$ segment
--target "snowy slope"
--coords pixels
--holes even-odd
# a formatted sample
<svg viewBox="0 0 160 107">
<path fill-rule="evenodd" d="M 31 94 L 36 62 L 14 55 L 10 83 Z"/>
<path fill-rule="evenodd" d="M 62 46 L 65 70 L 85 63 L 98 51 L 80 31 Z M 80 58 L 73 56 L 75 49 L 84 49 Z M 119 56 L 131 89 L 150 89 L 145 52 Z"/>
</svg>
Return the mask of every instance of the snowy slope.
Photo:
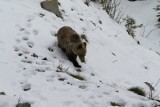
<svg viewBox="0 0 160 107">
<path fill-rule="evenodd" d="M 0 92 L 6 92 L 5 96 L 0 95 L 0 107 L 15 107 L 19 100 L 22 102 L 27 102 L 31 103 L 32 107 L 88 107 L 109 107 L 111 106 L 110 102 L 115 102 L 127 107 L 152 107 L 154 102 L 149 100 L 145 97 L 141 97 L 126 90 L 132 86 L 139 86 L 144 88 L 144 90 L 148 91 L 148 87 L 144 83 L 145 81 L 155 84 L 159 78 L 160 72 L 159 73 L 160 65 L 160 57 L 154 52 L 137 44 L 127 33 L 122 27 L 117 24 L 103 11 L 99 5 L 91 3 L 89 7 L 85 5 L 83 1 L 79 0 L 59 0 L 60 4 L 61 4 L 60 9 L 64 17 L 64 19 L 57 18 L 55 15 L 42 9 L 39 4 L 43 0 L 0 0 L 0 21 L 1 25 L 0 34 Z M 87 48 L 86 64 L 79 63 L 82 65 L 81 72 L 79 72 L 74 67 L 70 61 L 68 61 L 65 55 L 57 46 L 57 38 L 54 36 L 59 28 L 66 25 L 73 27 L 80 35 L 84 32 L 87 36 L 89 41 Z M 86 79 L 82 81 L 74 78 L 66 73 L 60 72 L 56 72 L 59 65 L 62 65 L 62 68 L 68 72 L 74 74 L 78 74 Z M 159 84 L 156 89 L 160 89 Z M 102 24 L 98 23 L 102 20 Z"/>
<path fill-rule="evenodd" d="M 160 38 L 159 33 L 160 33 L 159 29 L 156 29 L 157 19 L 156 14 L 157 16 L 157 12 L 152 8 L 155 8 L 158 3 L 158 0 L 146 0 L 142 1 L 130 2 L 127 0 L 122 0 L 121 3 L 121 8 L 125 14 L 126 16 L 127 14 L 132 17 L 136 20 L 137 26 L 138 24 L 142 24 L 145 25 L 141 28 L 136 30 L 136 39 L 140 41 L 141 45 L 153 50 L 159 53 L 160 53 Z"/>
</svg>

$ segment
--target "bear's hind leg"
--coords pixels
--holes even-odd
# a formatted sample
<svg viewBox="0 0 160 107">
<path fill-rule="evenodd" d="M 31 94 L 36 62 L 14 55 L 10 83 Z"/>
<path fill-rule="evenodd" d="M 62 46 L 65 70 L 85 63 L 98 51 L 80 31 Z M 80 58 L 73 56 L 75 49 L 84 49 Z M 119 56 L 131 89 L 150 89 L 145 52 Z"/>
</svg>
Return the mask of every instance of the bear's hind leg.
<svg viewBox="0 0 160 107">
<path fill-rule="evenodd" d="M 58 47 L 61 48 L 61 46 L 59 42 L 58 43 Z"/>
<path fill-rule="evenodd" d="M 62 48 L 61 47 L 62 51 L 66 52 L 66 49 L 64 48 Z"/>
</svg>

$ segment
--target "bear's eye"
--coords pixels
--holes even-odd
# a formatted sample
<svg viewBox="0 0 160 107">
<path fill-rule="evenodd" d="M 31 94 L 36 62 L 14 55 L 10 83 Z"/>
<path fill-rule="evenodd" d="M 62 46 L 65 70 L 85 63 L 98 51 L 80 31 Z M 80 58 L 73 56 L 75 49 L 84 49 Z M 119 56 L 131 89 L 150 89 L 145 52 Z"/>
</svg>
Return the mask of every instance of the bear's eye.
<svg viewBox="0 0 160 107">
<path fill-rule="evenodd" d="M 77 49 L 81 49 L 82 47 L 81 43 L 80 45 L 78 45 Z"/>
</svg>

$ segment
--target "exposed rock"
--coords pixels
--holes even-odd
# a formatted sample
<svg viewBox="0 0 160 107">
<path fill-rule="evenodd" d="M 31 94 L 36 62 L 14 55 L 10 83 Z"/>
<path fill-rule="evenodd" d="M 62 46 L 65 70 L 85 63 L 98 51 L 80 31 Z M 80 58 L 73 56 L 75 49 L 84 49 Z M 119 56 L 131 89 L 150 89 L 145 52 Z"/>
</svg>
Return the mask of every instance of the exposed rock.
<svg viewBox="0 0 160 107">
<path fill-rule="evenodd" d="M 59 10 L 58 4 L 58 0 L 52 0 L 48 1 L 45 1 L 41 2 L 41 7 L 44 9 L 54 13 L 56 16 L 62 18 L 62 15 Z"/>
</svg>

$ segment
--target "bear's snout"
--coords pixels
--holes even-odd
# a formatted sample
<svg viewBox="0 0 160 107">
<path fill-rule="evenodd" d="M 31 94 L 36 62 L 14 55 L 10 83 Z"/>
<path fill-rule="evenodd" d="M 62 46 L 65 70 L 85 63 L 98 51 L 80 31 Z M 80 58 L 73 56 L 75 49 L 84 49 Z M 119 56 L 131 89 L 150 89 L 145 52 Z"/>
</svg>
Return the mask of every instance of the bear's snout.
<svg viewBox="0 0 160 107">
<path fill-rule="evenodd" d="M 79 57 L 81 61 L 81 62 L 85 63 L 85 57 L 79 56 Z"/>
</svg>

